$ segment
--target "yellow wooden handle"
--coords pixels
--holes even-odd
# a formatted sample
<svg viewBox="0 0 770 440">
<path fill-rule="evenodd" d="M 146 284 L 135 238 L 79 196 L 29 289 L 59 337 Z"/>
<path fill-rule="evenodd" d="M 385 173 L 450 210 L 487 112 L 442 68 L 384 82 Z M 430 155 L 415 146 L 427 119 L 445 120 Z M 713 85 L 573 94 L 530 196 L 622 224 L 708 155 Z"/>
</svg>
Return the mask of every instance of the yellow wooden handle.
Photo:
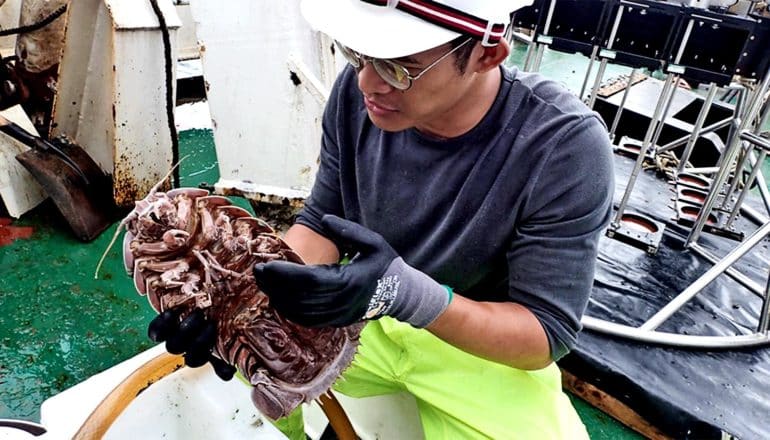
<svg viewBox="0 0 770 440">
<path fill-rule="evenodd" d="M 331 392 L 319 396 L 317 400 L 322 410 L 326 416 L 334 432 L 339 440 L 357 440 L 358 438 L 349 419 L 343 409 L 341 405 Z"/>
<path fill-rule="evenodd" d="M 73 438 L 75 440 L 101 439 L 115 420 L 134 399 L 140 393 L 157 381 L 183 367 L 184 363 L 183 357 L 164 352 L 142 365 L 124 380 L 105 397 L 89 416 Z"/>
</svg>

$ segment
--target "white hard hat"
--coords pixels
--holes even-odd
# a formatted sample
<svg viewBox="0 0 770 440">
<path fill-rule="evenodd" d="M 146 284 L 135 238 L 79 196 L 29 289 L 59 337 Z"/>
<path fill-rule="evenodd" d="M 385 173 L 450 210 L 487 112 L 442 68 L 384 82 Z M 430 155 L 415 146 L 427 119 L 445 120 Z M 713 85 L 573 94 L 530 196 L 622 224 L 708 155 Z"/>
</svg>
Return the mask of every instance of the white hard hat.
<svg viewBox="0 0 770 440">
<path fill-rule="evenodd" d="M 300 7 L 303 15 L 313 28 L 322 32 L 346 46 L 365 55 L 378 58 L 397 58 L 421 52 L 446 43 L 462 35 L 474 36 L 485 45 L 493 46 L 504 36 L 512 12 L 532 4 L 533 0 L 303 0 Z"/>
</svg>

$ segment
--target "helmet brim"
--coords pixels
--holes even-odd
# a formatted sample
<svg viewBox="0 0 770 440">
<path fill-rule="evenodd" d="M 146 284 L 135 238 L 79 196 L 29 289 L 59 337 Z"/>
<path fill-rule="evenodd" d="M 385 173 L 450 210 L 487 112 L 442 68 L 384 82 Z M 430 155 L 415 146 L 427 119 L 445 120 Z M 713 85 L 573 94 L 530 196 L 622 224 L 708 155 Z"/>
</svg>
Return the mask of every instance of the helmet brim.
<svg viewBox="0 0 770 440">
<path fill-rule="evenodd" d="M 436 26 L 421 19 L 391 8 L 373 5 L 357 0 L 302 0 L 300 11 L 313 28 L 357 52 L 372 57 L 389 59 L 407 56 L 428 50 L 446 43 L 456 38 L 462 34 Z"/>
</svg>

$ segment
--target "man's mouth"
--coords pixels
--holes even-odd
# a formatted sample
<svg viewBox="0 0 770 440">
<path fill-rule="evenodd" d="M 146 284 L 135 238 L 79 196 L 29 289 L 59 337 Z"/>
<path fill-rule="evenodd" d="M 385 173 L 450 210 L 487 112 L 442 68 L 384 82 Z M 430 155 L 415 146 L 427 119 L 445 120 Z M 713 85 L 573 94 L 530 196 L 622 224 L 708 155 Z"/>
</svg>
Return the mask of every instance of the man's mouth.
<svg viewBox="0 0 770 440">
<path fill-rule="evenodd" d="M 369 111 L 375 114 L 381 115 L 390 113 L 398 111 L 394 108 L 374 101 L 368 98 L 364 97 L 364 101 L 366 106 Z"/>
</svg>

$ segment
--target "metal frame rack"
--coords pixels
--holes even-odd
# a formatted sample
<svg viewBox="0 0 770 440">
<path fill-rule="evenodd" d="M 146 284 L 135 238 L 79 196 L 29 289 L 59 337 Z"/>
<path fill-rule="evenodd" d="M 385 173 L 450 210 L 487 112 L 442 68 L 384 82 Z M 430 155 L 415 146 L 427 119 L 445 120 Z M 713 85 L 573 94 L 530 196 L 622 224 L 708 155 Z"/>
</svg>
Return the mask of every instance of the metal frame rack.
<svg viewBox="0 0 770 440">
<path fill-rule="evenodd" d="M 601 63 L 586 103 L 593 108 L 608 63 L 619 64 L 633 69 L 610 130 L 614 137 L 626 99 L 639 69 L 660 70 L 667 76 L 643 139 L 639 145 L 637 158 L 614 218 L 607 231 L 608 236 L 644 250 L 654 259 L 665 225 L 639 213 L 626 212 L 629 198 L 645 159 L 684 146 L 674 178 L 680 194 L 688 194 L 687 182 L 695 178 L 706 183 L 699 203 L 685 198 L 677 203 L 677 211 L 688 210 L 690 223 L 678 222 L 692 228 L 683 247 L 711 262 L 713 266 L 637 328 L 588 316 L 582 319 L 586 328 L 640 341 L 687 347 L 744 347 L 770 343 L 770 273 L 765 286 L 761 286 L 733 267 L 736 261 L 770 236 L 770 222 L 767 213 L 759 213 L 744 203 L 750 187 L 757 181 L 766 210 L 770 214 L 770 197 L 760 167 L 770 150 L 770 142 L 758 134 L 770 111 L 770 106 L 765 103 L 770 81 L 770 20 L 752 15 L 741 16 L 718 11 L 653 0 L 536 0 L 534 4 L 514 16 L 513 25 L 531 30 L 532 34 L 524 70 L 537 70 L 546 47 L 557 51 L 582 54 L 591 58 L 579 97 L 584 95 L 594 62 L 599 59 Z M 709 284 L 724 273 L 761 298 L 762 305 L 754 333 L 728 336 L 689 335 L 658 331 L 659 327 Z M 660 147 L 657 143 L 681 79 L 708 83 L 708 89 L 690 134 Z M 717 165 L 706 169 L 687 167 L 698 138 L 729 125 L 730 132 Z M 703 127 L 719 89 L 737 92 L 738 100 L 733 116 Z M 703 231 L 732 238 L 740 243 L 724 256 L 715 256 L 697 243 Z M 734 222 L 741 213 L 759 226 L 744 238 L 743 233 L 733 233 Z M 731 83 L 736 75 L 742 76 L 743 85 Z M 647 231 L 639 232 L 640 223 Z"/>
</svg>

